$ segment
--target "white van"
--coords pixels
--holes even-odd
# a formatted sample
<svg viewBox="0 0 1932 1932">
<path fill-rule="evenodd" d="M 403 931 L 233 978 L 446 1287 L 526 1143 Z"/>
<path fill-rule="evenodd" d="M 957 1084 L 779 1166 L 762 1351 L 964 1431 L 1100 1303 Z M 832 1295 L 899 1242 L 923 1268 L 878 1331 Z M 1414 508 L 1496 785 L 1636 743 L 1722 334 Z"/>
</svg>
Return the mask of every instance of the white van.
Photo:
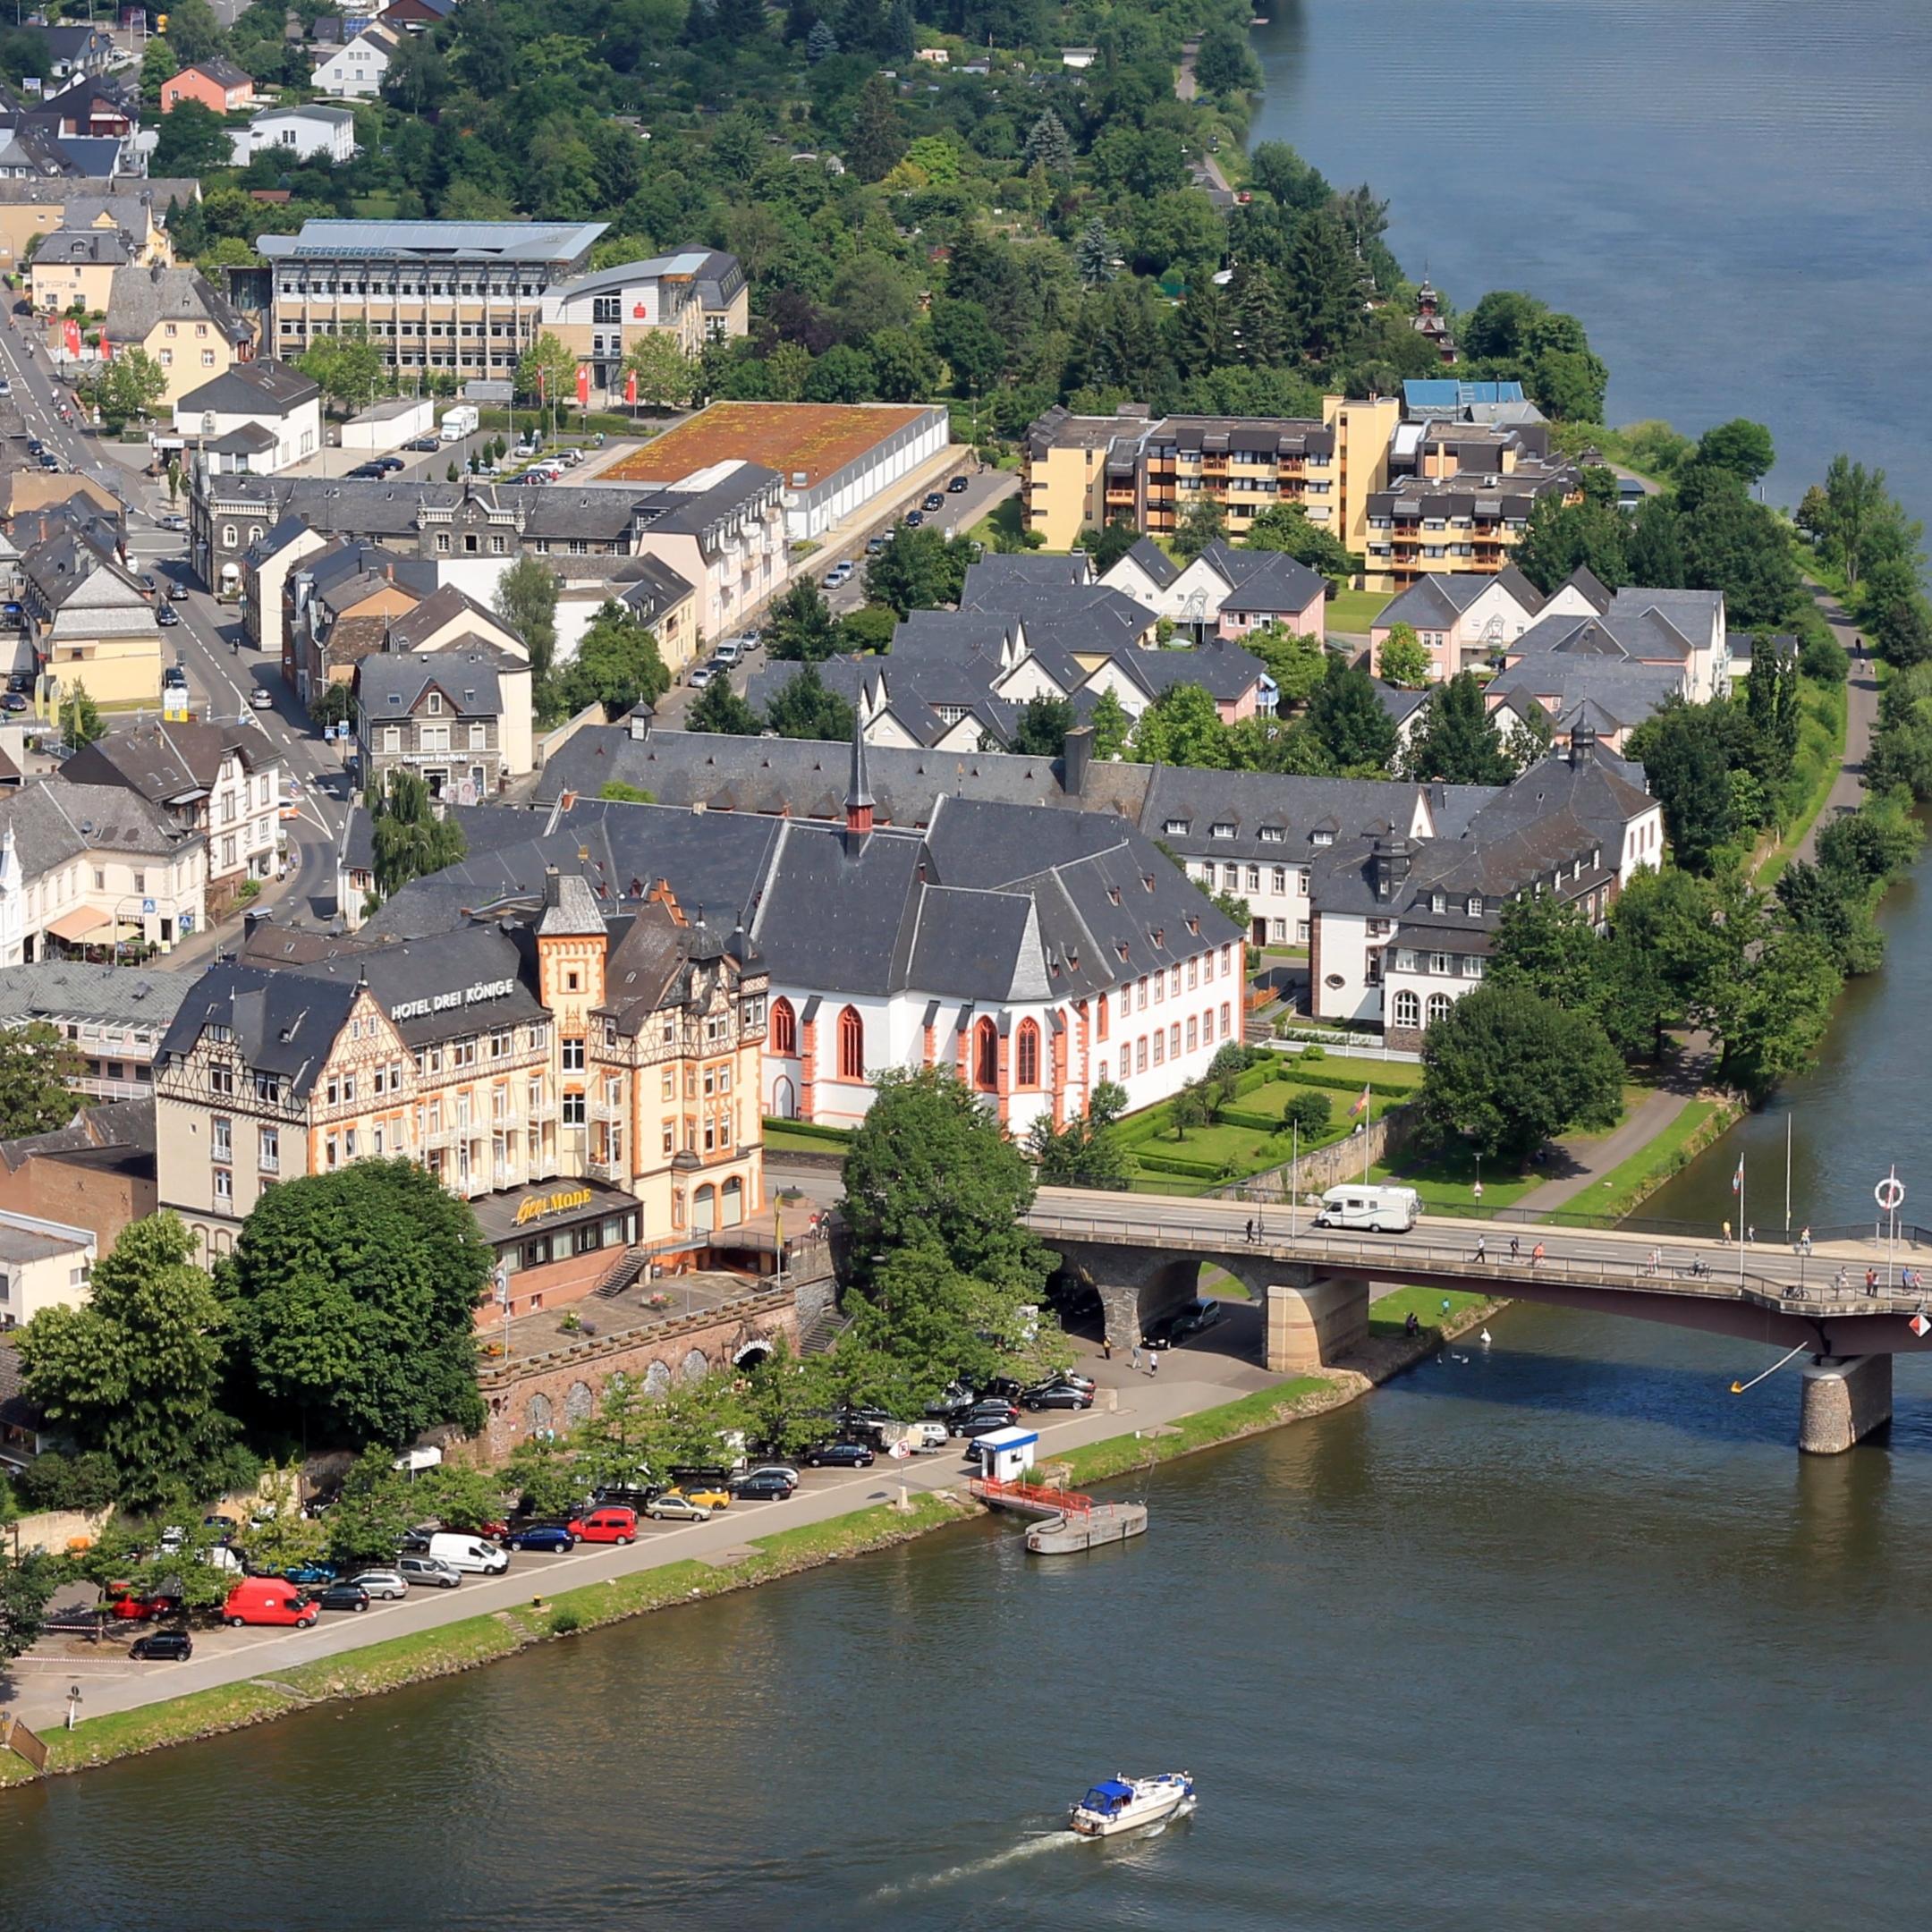
<svg viewBox="0 0 1932 1932">
<path fill-rule="evenodd" d="M 1418 1192 L 1411 1188 L 1362 1184 L 1337 1186 L 1323 1193 L 1315 1218 L 1317 1227 L 1338 1227 L 1377 1232 L 1407 1232 L 1414 1226 L 1420 1210 Z"/>
<path fill-rule="evenodd" d="M 428 1554 L 442 1560 L 462 1572 L 497 1575 L 508 1570 L 509 1555 L 488 1540 L 470 1533 L 439 1532 L 429 1537 Z"/>
</svg>

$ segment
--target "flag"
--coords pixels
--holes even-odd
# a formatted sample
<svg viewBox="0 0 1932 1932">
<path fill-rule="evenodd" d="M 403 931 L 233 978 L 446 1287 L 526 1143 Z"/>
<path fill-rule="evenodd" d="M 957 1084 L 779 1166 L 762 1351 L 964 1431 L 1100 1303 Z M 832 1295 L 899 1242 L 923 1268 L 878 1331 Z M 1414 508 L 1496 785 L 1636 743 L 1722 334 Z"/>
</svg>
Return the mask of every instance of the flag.
<svg viewBox="0 0 1932 1932">
<path fill-rule="evenodd" d="M 579 364 L 576 370 L 576 394 L 579 407 L 588 406 L 590 381 L 590 372 L 588 365 Z"/>
<path fill-rule="evenodd" d="M 1350 1110 L 1350 1115 L 1352 1119 L 1361 1115 L 1369 1106 L 1371 1103 L 1370 1087 L 1366 1083 L 1362 1094 Z"/>
<path fill-rule="evenodd" d="M 627 375 L 625 392 L 625 401 L 627 404 L 635 407 L 638 398 L 638 377 L 636 369 L 631 369 Z"/>
<path fill-rule="evenodd" d="M 80 325 L 77 321 L 70 318 L 64 324 L 64 336 L 68 356 L 78 359 L 81 347 Z"/>
<path fill-rule="evenodd" d="M 1744 1177 L 1744 1160 L 1741 1156 L 1736 1170 L 1732 1178 L 1731 1186 L 1733 1192 L 1741 1195 Z"/>
<path fill-rule="evenodd" d="M 547 373 L 545 369 L 540 363 L 537 369 L 537 388 L 540 404 L 547 401 L 546 389 L 547 386 L 546 379 Z"/>
<path fill-rule="evenodd" d="M 112 344 L 104 328 L 99 338 L 99 350 L 101 360 L 105 361 L 112 360 Z"/>
</svg>

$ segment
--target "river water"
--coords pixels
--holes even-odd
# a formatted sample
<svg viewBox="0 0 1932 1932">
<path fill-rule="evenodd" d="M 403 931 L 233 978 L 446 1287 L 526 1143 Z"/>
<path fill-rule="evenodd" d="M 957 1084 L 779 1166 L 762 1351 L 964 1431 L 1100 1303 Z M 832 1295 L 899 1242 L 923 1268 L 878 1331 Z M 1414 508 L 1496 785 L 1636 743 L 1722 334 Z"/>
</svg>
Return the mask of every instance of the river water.
<svg viewBox="0 0 1932 1932">
<path fill-rule="evenodd" d="M 1391 202 L 1390 244 L 1411 275 L 1428 274 L 1466 309 L 1491 287 L 1524 288 L 1582 318 L 1611 370 L 1610 421 L 1665 416 L 1690 433 L 1740 414 L 1768 422 L 1781 453 L 1766 494 L 1791 504 L 1839 449 L 1882 466 L 1915 517 L 1932 519 L 1932 462 L 1918 378 L 1932 277 L 1925 212 L 1932 193 L 1932 6 L 1911 0 L 1272 0 L 1273 23 L 1255 35 L 1268 88 L 1252 133 L 1290 141 L 1340 185 L 1367 182 Z"/>
<path fill-rule="evenodd" d="M 1796 1385 L 1781 1376 L 1745 1398 L 1727 1389 L 1764 1352 L 1646 1324 L 1525 1308 L 1352 1409 L 1157 1473 L 1149 1537 L 1089 1560 L 1030 1563 L 1009 1530 L 984 1523 L 764 1589 L 550 1647 L 482 1672 L 0 1798 L 0 1932 L 225 1927 L 498 1928 L 1150 1928 L 1226 1932 L 1669 1927 L 1673 1932 L 1806 1932 L 1917 1924 L 1932 1865 L 1919 1818 L 1924 1671 L 1932 1635 L 1932 1369 L 1902 1367 L 1890 1445 L 1819 1462 L 1793 1453 Z M 1734 90 L 1840 98 L 1845 21 L 1894 23 L 1844 138 L 1888 143 L 1917 10 L 1730 4 L 1305 4 L 1293 138 L 1338 180 L 1366 174 L 1411 205 L 1434 184 L 1453 192 L 1430 267 L 1461 289 L 1520 281 L 1591 316 L 1632 413 L 1732 414 L 1724 317 L 1672 311 L 1702 344 L 1693 382 L 1651 387 L 1606 309 L 1550 271 L 1607 244 L 1513 256 L 1457 222 L 1484 210 L 1462 182 L 1390 170 L 1413 114 L 1485 145 L 1498 184 L 1526 176 L 1561 211 L 1576 181 L 1653 174 L 1653 129 L 1615 121 L 1668 95 L 1705 101 L 1732 143 L 1750 117 L 1724 105 Z M 1890 965 L 1850 990 L 1819 1066 L 1674 1183 L 1655 1211 L 1716 1223 L 1740 1148 L 1759 1233 L 1782 1226 L 1787 1113 L 1797 1222 L 1856 1219 L 1891 1162 L 1932 1221 L 1924 1038 L 1932 894 L 1910 882 L 1886 902 Z M 1679 148 L 1683 215 L 1641 259 L 1737 288 L 1725 239 L 1777 225 L 1759 189 L 1797 194 L 1807 170 Z M 1097 1848 L 1055 1833 L 1063 1805 L 1102 1772 L 1174 1767 L 1196 1773 L 1200 1810 L 1152 1840 Z M 1884 401 L 1849 374 L 1867 317 L 1847 313 L 1828 387 L 1850 440 Z M 1307 109 L 1381 47 L 1398 49 L 1386 86 L 1309 131 Z M 1484 111 L 1496 98 L 1571 131 L 1545 154 Z M 1792 248 L 1835 223 L 1843 183 L 1823 177 Z M 1911 160 L 1888 148 L 1897 226 L 1919 221 Z M 1802 357 L 1803 318 L 1779 314 L 1775 355 Z M 1733 172 L 1726 218 L 1707 219 L 1718 165 Z M 1613 44 L 1640 64 L 1634 80 L 1606 64 Z M 1886 232 L 1876 199 L 1858 225 Z"/>
</svg>

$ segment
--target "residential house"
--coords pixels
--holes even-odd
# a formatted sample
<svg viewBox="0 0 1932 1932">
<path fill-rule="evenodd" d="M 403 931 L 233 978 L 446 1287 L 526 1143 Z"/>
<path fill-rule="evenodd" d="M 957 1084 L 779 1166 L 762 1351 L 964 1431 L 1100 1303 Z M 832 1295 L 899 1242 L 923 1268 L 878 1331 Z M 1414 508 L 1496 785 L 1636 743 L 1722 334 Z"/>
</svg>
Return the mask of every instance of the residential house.
<svg viewBox="0 0 1932 1932">
<path fill-rule="evenodd" d="M 318 384 L 291 367 L 269 359 L 241 363 L 178 397 L 174 407 L 174 429 L 183 446 L 202 452 L 213 473 L 272 474 L 307 458 L 322 446 L 321 392 Z"/>
<path fill-rule="evenodd" d="M 60 1129 L 0 1141 L 0 1208 L 90 1229 L 102 1250 L 110 1249 L 124 1227 L 154 1213 L 157 1206 L 152 1097 L 83 1106 L 72 1123 Z M 154 980 L 155 973 L 100 968 L 131 987 Z M 9 1440 L 7 1406 L 0 1400 L 0 1440 Z M 0 1357 L 0 1379 L 4 1377 L 4 1360 Z M 183 978 L 183 996 L 191 982 Z"/>
<path fill-rule="evenodd" d="M 326 50 L 312 72 L 310 85 L 317 93 L 337 98 L 376 99 L 400 39 L 396 31 L 375 24 L 361 30 L 341 47 Z"/>
<path fill-rule="evenodd" d="M 62 230 L 107 229 L 129 237 L 136 259 L 149 266 L 172 262 L 172 251 L 165 220 L 170 207 L 186 205 L 199 199 L 199 182 L 169 180 L 0 178 L 0 267 L 17 273 L 37 235 L 44 239 Z"/>
<path fill-rule="evenodd" d="M 1418 838 L 1397 828 L 1338 840 L 1310 870 L 1310 1002 L 1316 1020 L 1380 1025 L 1390 1044 L 1412 1048 L 1430 1024 L 1483 979 L 1504 902 L 1524 892 L 1549 892 L 1601 927 L 1622 887 L 1636 870 L 1662 863 L 1662 809 L 1643 787 L 1641 772 L 1601 750 L 1588 729 L 1579 729 L 1566 746 L 1500 789 L 1437 787 L 1435 835 Z"/>
<path fill-rule="evenodd" d="M 591 589 L 606 593 L 653 631 L 661 657 L 674 679 L 698 657 L 703 636 L 697 617 L 697 594 L 693 586 L 675 571 L 646 555 L 616 566 L 606 581 L 594 584 Z M 564 604 L 576 586 L 566 577 L 559 599 L 559 647 L 562 651 L 565 634 Z M 574 642 L 606 598 L 600 595 L 581 625 L 569 633 Z"/>
<path fill-rule="evenodd" d="M 147 267 L 131 264 L 114 271 L 106 312 L 106 332 L 118 349 L 141 347 L 161 368 L 168 383 L 160 401 L 167 406 L 252 355 L 252 326 L 193 267 Z"/>
<path fill-rule="evenodd" d="M 54 519 L 54 532 L 23 550 L 21 561 L 24 626 L 39 675 L 54 680 L 63 695 L 82 687 L 99 704 L 159 704 L 162 662 L 161 637 L 149 597 L 139 580 L 114 555 L 112 530 L 99 524 L 81 528 L 63 513 Z"/>
<path fill-rule="evenodd" d="M 106 73 L 116 60 L 116 47 L 108 34 L 89 23 L 30 27 L 18 30 L 38 40 L 47 55 L 49 73 L 58 80 L 72 75 L 97 77 Z"/>
<path fill-rule="evenodd" d="M 216 114 L 224 115 L 249 109 L 256 102 L 254 79 L 226 58 L 213 57 L 182 68 L 160 85 L 160 106 L 163 115 L 170 112 L 183 100 L 191 100 Z"/>
<path fill-rule="evenodd" d="M 117 727 L 73 754 L 63 767 L 63 775 L 89 784 L 124 786 L 165 815 L 174 826 L 199 838 L 207 849 L 206 898 L 208 917 L 217 919 L 233 903 L 246 885 L 278 877 L 282 865 L 280 816 L 284 767 L 279 750 L 250 721 L 226 724 L 152 719 Z"/>
<path fill-rule="evenodd" d="M 528 663 L 487 648 L 459 648 L 434 651 L 380 650 L 360 660 L 356 672 L 356 721 L 360 778 L 366 788 L 380 792 L 393 770 L 406 770 L 423 779 L 432 797 L 474 804 L 494 799 L 510 777 L 528 771 L 530 733 Z M 513 771 L 506 755 L 512 704 L 519 710 L 515 732 L 524 750 L 521 772 Z"/>
<path fill-rule="evenodd" d="M 1611 594 L 1588 570 L 1580 570 L 1552 593 L 1535 623 L 1505 648 L 1505 671 L 1542 676 L 1531 667 L 1543 657 L 1559 656 L 1579 664 L 1581 660 L 1680 669 L 1685 693 L 1691 703 L 1728 695 L 1732 678 L 1729 639 L 1723 593 L 1712 590 L 1660 589 L 1628 586 Z"/>
<path fill-rule="evenodd" d="M 249 1212 L 270 1185 L 369 1158 L 411 1157 L 470 1205 L 493 1249 L 511 1313 L 561 1306 L 587 1294 L 622 1250 L 674 1250 L 699 1259 L 736 1245 L 731 1232 L 764 1206 L 759 1067 L 767 1030 L 767 968 L 742 930 L 725 936 L 688 913 L 668 886 L 645 889 L 614 919 L 580 873 L 551 870 L 482 917 L 462 916 L 408 944 L 356 945 L 300 963 L 216 965 L 200 979 L 168 1033 L 156 1072 L 160 1201 L 183 1216 L 207 1258 L 228 1252 Z"/>
<path fill-rule="evenodd" d="M 285 517 L 267 531 L 258 529 L 242 555 L 240 582 L 242 631 L 251 648 L 267 653 L 284 668 L 284 678 L 292 675 L 293 658 L 289 648 L 286 590 L 289 577 L 305 560 L 342 541 L 313 529 L 296 517 Z"/>
<path fill-rule="evenodd" d="M 74 309 L 87 315 L 102 315 L 107 309 L 114 274 L 135 258 L 129 238 L 116 228 L 93 227 L 82 229 L 63 229 L 47 237 L 36 251 L 28 271 L 29 296 L 36 310 L 51 316 Z"/>
<path fill-rule="evenodd" d="M 416 34 L 448 20 L 456 11 L 457 0 L 389 0 L 376 15 L 386 27 Z"/>
<path fill-rule="evenodd" d="M 1216 541 L 1174 574 L 1151 608 L 1199 638 L 1213 634 L 1233 640 L 1273 623 L 1292 632 L 1325 640 L 1327 582 L 1318 573 L 1284 553 L 1241 549 Z M 1146 569 L 1137 559 L 1136 573 Z"/>
<path fill-rule="evenodd" d="M 92 1230 L 0 1208 L 0 1327 L 10 1329 L 30 1323 L 43 1309 L 57 1307 L 80 1308 L 89 1300 L 92 1266 L 97 1258 L 97 1243 Z"/>
<path fill-rule="evenodd" d="M 192 982 L 192 975 L 150 965 L 138 967 L 55 959 L 36 964 L 13 964 L 0 979 L 0 1028 L 13 1030 L 40 1024 L 58 1033 L 81 1062 L 81 1071 L 69 1082 L 76 1091 L 104 1101 L 151 1099 L 151 1068 L 161 1039 Z M 0 1206 L 45 1209 L 11 1199 L 0 1187 Z"/>
<path fill-rule="evenodd" d="M 165 952 L 205 925 L 206 845 L 136 793 L 121 787 L 77 784 L 57 775 L 0 793 L 0 966 L 57 958 L 80 949 L 104 949 L 113 954 L 144 945 Z"/>
<path fill-rule="evenodd" d="M 1445 682 L 1465 669 L 1500 661 L 1505 650 L 1521 638 L 1546 606 L 1543 594 L 1512 564 L 1492 576 L 1426 574 L 1386 605 L 1371 623 L 1370 639 L 1375 662 L 1379 665 L 1381 648 L 1396 623 L 1408 623 L 1429 656 L 1431 682 Z"/>
<path fill-rule="evenodd" d="M 391 624 L 434 592 L 434 570 L 370 545 L 351 542 L 318 553 L 284 582 L 284 678 L 305 706 L 331 683 L 352 684 L 357 662 L 383 647 Z"/>
<path fill-rule="evenodd" d="M 353 110 L 312 103 L 268 108 L 256 114 L 245 127 L 229 131 L 233 164 L 243 167 L 259 152 L 298 162 L 321 161 L 333 165 L 348 165 L 355 153 Z"/>
</svg>

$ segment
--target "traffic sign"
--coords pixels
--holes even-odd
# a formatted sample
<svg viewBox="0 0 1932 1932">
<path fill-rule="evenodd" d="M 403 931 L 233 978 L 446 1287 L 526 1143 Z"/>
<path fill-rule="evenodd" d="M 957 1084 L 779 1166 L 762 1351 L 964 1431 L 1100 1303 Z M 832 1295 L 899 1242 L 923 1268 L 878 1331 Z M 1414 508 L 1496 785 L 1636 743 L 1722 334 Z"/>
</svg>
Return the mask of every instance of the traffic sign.
<svg viewBox="0 0 1932 1932">
<path fill-rule="evenodd" d="M 1928 1332 L 1932 1332 L 1932 1322 L 1923 1314 L 1916 1314 L 1908 1321 L 1908 1327 L 1916 1337 L 1923 1338 Z"/>
<path fill-rule="evenodd" d="M 151 898 L 144 898 L 141 902 L 143 916 L 153 916 L 157 911 L 157 902 Z"/>
</svg>

